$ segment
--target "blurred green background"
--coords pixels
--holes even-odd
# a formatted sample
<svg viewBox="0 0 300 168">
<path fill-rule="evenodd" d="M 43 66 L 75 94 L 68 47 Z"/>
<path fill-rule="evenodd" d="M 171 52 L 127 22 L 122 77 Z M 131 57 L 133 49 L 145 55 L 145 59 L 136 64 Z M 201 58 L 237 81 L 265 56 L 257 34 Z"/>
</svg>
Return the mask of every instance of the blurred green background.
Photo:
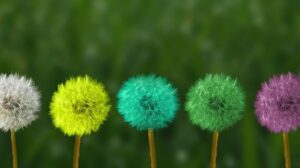
<svg viewBox="0 0 300 168">
<path fill-rule="evenodd" d="M 19 163 L 21 168 L 67 168 L 72 166 L 73 148 L 74 137 L 63 136 L 61 131 L 53 127 L 49 114 L 49 101 L 58 84 L 63 82 L 71 76 L 87 74 L 104 83 L 112 98 L 113 107 L 108 119 L 98 132 L 82 139 L 80 164 L 82 168 L 149 168 L 147 133 L 137 131 L 124 123 L 116 108 L 116 94 L 123 81 L 134 75 L 148 73 L 155 73 L 167 77 L 178 89 L 182 104 L 185 100 L 185 94 L 194 81 L 208 73 L 224 73 L 238 78 L 247 93 L 247 110 L 244 118 L 232 128 L 226 130 L 220 134 L 218 161 L 218 168 L 280 168 L 284 166 L 282 139 L 281 134 L 272 134 L 260 127 L 254 115 L 253 106 L 256 93 L 261 83 L 275 74 L 289 72 L 300 73 L 300 0 L 154 0 L 148 1 L 142 0 L 0 0 L 0 73 L 20 73 L 34 79 L 42 94 L 42 110 L 39 118 L 29 127 L 17 132 L 17 136 Z M 174 122 L 168 128 L 157 131 L 156 136 L 158 167 L 165 168 L 209 168 L 211 132 L 204 131 L 190 123 L 182 105 Z M 0 133 L 0 167 L 7 168 L 11 167 L 11 154 L 9 133 Z M 300 131 L 290 133 L 292 167 L 300 167 Z"/>
</svg>

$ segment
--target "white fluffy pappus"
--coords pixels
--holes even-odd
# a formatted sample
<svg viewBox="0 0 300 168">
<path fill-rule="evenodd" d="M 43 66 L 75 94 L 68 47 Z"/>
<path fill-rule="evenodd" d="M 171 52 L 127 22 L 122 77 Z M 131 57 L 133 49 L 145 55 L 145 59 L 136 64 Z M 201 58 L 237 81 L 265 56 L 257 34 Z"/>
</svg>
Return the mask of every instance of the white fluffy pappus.
<svg viewBox="0 0 300 168">
<path fill-rule="evenodd" d="M 0 129 L 6 132 L 13 128 L 16 131 L 22 128 L 27 126 L 38 117 L 37 113 L 39 112 L 40 108 L 40 94 L 37 89 L 32 80 L 25 77 L 14 74 L 7 75 L 5 74 L 0 74 Z"/>
</svg>

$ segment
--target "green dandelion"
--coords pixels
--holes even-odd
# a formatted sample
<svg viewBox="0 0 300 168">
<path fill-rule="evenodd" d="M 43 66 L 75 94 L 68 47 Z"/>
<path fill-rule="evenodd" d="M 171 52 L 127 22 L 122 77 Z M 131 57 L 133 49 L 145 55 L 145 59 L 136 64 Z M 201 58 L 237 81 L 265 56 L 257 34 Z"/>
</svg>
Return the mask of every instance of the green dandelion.
<svg viewBox="0 0 300 168">
<path fill-rule="evenodd" d="M 222 75 L 208 75 L 203 79 L 198 80 L 194 86 L 192 86 L 187 95 L 187 100 L 185 108 L 189 115 L 191 122 L 205 130 L 214 131 L 213 137 L 212 154 L 212 158 L 211 167 L 215 168 L 216 164 L 216 153 L 218 137 L 218 132 L 232 126 L 242 118 L 244 112 L 245 102 L 245 96 L 242 90 L 237 81 L 228 76 Z"/>
</svg>

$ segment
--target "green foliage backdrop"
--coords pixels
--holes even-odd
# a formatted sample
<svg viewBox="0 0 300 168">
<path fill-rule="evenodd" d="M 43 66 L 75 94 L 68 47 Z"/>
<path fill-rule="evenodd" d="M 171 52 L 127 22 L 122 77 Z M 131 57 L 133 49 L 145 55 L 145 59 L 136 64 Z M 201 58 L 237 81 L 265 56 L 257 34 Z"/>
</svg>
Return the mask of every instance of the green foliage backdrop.
<svg viewBox="0 0 300 168">
<path fill-rule="evenodd" d="M 83 138 L 81 152 L 81 167 L 86 168 L 100 167 L 105 168 L 149 168 L 147 132 L 139 132 L 125 124 L 116 109 L 116 94 L 123 81 L 133 75 L 153 72 L 167 77 L 178 88 L 181 103 L 185 102 L 185 94 L 190 86 L 199 78 L 208 73 L 224 73 L 238 78 L 245 89 L 247 96 L 247 111 L 245 117 L 236 126 L 221 133 L 219 147 L 218 164 L 220 168 L 283 168 L 282 139 L 281 135 L 272 134 L 259 126 L 253 113 L 253 102 L 260 83 L 266 80 L 274 74 L 288 72 L 300 73 L 300 0 L 153 0 L 149 1 L 131 0 L 0 0 L 0 73 L 18 73 L 33 77 L 43 96 L 40 118 L 29 127 L 17 132 L 19 164 L 21 168 L 64 168 L 71 167 L 74 138 L 67 137 L 53 127 L 49 114 L 49 103 L 52 93 L 57 89 L 57 85 L 72 76 L 87 74 L 104 83 L 112 98 L 113 107 L 108 119 L 99 132 Z M 182 105 L 174 123 L 169 127 L 156 132 L 158 166 L 162 168 L 184 168 L 209 167 L 211 133 L 203 131 L 189 122 Z M 0 133 L 0 167 L 11 167 L 10 139 L 8 133 Z M 290 137 L 293 167 L 300 167 L 300 131 L 291 133 Z"/>
</svg>

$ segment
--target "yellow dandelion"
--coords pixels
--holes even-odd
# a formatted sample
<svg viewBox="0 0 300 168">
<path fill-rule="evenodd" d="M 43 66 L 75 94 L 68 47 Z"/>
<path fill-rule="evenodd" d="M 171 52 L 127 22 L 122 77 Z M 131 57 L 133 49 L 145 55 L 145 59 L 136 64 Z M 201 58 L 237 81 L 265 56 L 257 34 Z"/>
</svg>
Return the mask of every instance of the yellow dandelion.
<svg viewBox="0 0 300 168">
<path fill-rule="evenodd" d="M 108 115 L 109 109 L 110 111 L 109 97 L 102 84 L 94 80 L 88 76 L 72 78 L 65 83 L 58 86 L 58 91 L 54 93 L 50 107 L 50 114 L 53 120 L 54 127 L 61 129 L 63 133 L 69 136 L 76 136 L 74 156 L 74 167 L 78 167 L 78 163 L 80 140 L 81 136 L 90 134 L 92 132 L 96 132 L 104 122 Z"/>
<path fill-rule="evenodd" d="M 54 126 L 61 129 L 63 133 L 70 136 L 74 135 L 78 135 L 80 136 L 89 134 L 93 131 L 95 133 L 106 118 L 107 118 L 110 108 L 108 95 L 104 89 L 103 85 L 94 80 L 87 76 L 83 77 L 72 78 L 64 84 L 59 85 L 58 91 L 54 93 L 50 107 L 51 112 L 50 113 L 53 119 Z"/>
</svg>

